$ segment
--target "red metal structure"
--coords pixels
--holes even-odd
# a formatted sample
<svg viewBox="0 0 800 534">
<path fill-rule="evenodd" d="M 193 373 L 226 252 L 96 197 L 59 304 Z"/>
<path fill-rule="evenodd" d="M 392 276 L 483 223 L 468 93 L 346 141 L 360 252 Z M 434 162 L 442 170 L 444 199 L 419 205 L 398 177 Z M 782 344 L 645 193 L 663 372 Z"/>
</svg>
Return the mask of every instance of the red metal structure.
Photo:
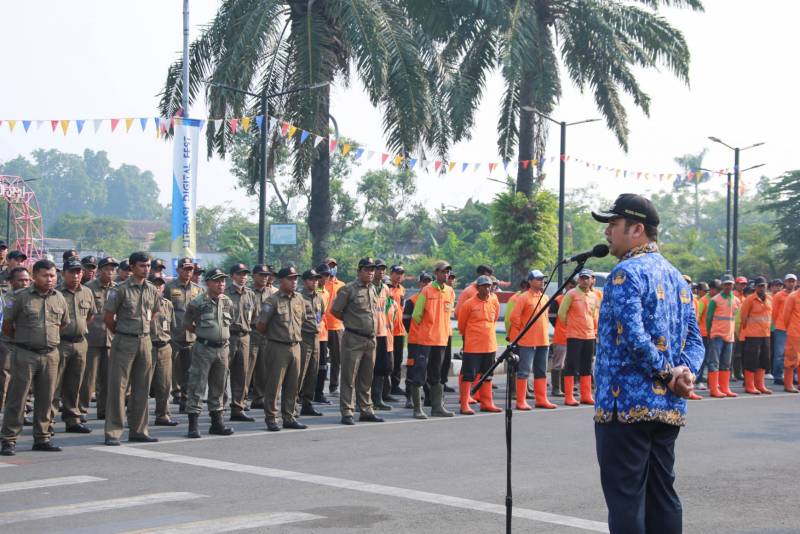
<svg viewBox="0 0 800 534">
<path fill-rule="evenodd" d="M 27 263 L 32 263 L 43 257 L 44 239 L 44 226 L 40 208 L 35 193 L 23 179 L 17 176 L 0 175 L 0 196 L 7 204 L 7 220 L 10 240 L 8 244 L 10 250 L 19 250 L 25 253 L 28 258 Z"/>
</svg>

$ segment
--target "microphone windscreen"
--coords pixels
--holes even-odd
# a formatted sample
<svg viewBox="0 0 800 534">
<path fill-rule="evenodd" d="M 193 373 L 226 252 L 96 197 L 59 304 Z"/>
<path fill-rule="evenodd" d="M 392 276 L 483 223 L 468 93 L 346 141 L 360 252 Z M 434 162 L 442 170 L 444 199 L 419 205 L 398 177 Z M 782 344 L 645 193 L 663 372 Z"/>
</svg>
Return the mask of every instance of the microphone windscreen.
<svg viewBox="0 0 800 534">
<path fill-rule="evenodd" d="M 604 244 L 597 244 L 593 249 L 593 256 L 599 258 L 606 257 L 609 253 L 609 249 L 608 245 Z"/>
</svg>

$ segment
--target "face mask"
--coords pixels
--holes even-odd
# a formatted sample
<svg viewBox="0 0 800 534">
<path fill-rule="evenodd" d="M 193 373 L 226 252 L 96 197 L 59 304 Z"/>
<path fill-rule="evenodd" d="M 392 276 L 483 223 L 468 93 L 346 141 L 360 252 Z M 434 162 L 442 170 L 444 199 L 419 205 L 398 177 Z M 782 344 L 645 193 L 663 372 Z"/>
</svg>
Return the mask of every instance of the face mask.
<svg viewBox="0 0 800 534">
<path fill-rule="evenodd" d="M 330 267 L 330 273 L 331 277 L 336 277 L 337 273 L 337 268 L 335 265 L 334 267 Z"/>
</svg>

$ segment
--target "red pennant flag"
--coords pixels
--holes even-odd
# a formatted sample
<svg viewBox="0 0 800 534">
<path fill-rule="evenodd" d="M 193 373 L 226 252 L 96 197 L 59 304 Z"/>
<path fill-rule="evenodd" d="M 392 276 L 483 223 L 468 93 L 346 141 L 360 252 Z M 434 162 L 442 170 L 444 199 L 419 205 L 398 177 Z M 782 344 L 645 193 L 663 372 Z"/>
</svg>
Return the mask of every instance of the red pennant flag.
<svg viewBox="0 0 800 534">
<path fill-rule="evenodd" d="M 329 143 L 329 152 L 332 153 L 335 151 L 338 141 L 336 140 L 331 140 Z"/>
<path fill-rule="evenodd" d="M 51 123 L 52 130 L 54 133 L 59 123 L 59 121 L 57 120 L 52 120 L 50 121 Z"/>
<path fill-rule="evenodd" d="M 229 121 L 231 132 L 236 135 L 238 128 L 238 119 L 234 118 L 233 118 Z"/>
<path fill-rule="evenodd" d="M 435 162 L 434 168 L 435 166 L 435 172 L 437 172 L 438 173 L 441 167 L 443 161 L 437 160 Z"/>
<path fill-rule="evenodd" d="M 383 166 L 386 162 L 388 160 L 389 156 L 387 153 L 383 153 L 381 157 L 381 165 Z"/>
<path fill-rule="evenodd" d="M 287 122 L 283 122 L 281 126 L 281 136 L 285 138 L 289 130 L 290 126 Z"/>
<path fill-rule="evenodd" d="M 521 161 L 523 169 L 527 169 L 529 167 L 531 160 L 525 160 Z"/>
<path fill-rule="evenodd" d="M 118 124 L 120 120 L 121 119 L 111 119 L 111 132 L 113 133 Z"/>
<path fill-rule="evenodd" d="M 490 174 L 492 173 L 497 166 L 497 163 L 489 163 L 488 165 Z"/>
</svg>

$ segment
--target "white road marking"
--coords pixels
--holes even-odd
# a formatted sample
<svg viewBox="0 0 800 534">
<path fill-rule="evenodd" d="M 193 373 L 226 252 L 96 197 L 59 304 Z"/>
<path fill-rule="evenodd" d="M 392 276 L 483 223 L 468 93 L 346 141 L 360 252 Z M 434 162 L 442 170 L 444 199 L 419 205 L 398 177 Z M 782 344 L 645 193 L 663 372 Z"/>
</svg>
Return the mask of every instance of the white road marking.
<svg viewBox="0 0 800 534">
<path fill-rule="evenodd" d="M 126 532 L 122 534 L 180 534 L 184 533 L 201 534 L 210 534 L 276 526 L 305 521 L 324 519 L 323 516 L 298 512 L 287 512 L 285 513 L 268 513 L 243 516 L 236 516 L 217 519 L 172 525 Z"/>
<path fill-rule="evenodd" d="M 17 464 L 12 464 L 4 463 L 0 462 L 0 468 L 13 467 L 17 466 L 15 465 Z"/>
<path fill-rule="evenodd" d="M 22 510 L 0 513 L 0 525 L 5 525 L 23 522 L 89 513 L 141 506 L 152 505 L 195 499 L 206 496 L 187 492 L 170 492 L 149 494 L 135 497 L 93 501 L 41 508 Z"/>
<path fill-rule="evenodd" d="M 464 509 L 505 515 L 505 506 L 452 496 L 351 480 L 264 467 L 183 455 L 159 452 L 147 449 L 125 446 L 121 447 L 94 447 L 92 450 L 141 458 L 208 468 L 305 483 L 385 496 L 404 498 L 410 500 Z M 523 518 L 546 523 L 559 525 L 597 532 L 609 532 L 606 523 L 516 507 L 513 511 L 514 517 Z"/>
<path fill-rule="evenodd" d="M 76 484 L 105 481 L 106 479 L 90 476 L 69 476 L 65 477 L 61 477 L 35 480 L 23 482 L 0 484 L 0 493 L 41 488 L 53 487 Z"/>
</svg>

